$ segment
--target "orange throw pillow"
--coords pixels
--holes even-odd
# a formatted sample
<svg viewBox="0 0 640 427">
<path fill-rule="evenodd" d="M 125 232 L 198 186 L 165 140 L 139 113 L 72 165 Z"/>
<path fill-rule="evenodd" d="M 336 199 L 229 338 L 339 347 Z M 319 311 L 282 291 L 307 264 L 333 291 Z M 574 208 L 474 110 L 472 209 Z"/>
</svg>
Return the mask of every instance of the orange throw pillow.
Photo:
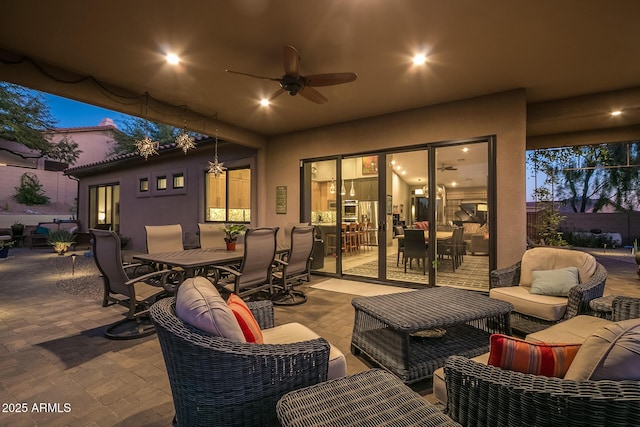
<svg viewBox="0 0 640 427">
<path fill-rule="evenodd" d="M 248 306 L 241 298 L 232 293 L 227 300 L 227 304 L 234 314 L 247 342 L 261 344 L 263 343 L 263 336 L 260 327 Z"/>
<path fill-rule="evenodd" d="M 499 334 L 493 334 L 490 338 L 490 353 L 488 365 L 494 366 L 513 371 L 545 376 L 563 378 L 581 346 L 580 344 L 556 344 L 532 343 L 519 339 Z"/>
</svg>

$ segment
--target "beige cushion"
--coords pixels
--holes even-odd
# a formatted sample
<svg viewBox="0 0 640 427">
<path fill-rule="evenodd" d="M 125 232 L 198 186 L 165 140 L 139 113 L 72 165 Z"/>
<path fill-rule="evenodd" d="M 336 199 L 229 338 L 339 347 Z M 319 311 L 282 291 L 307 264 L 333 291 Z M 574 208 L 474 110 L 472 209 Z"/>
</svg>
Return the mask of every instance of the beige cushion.
<svg viewBox="0 0 640 427">
<path fill-rule="evenodd" d="M 433 378 L 433 393 L 437 400 L 446 405 L 447 399 L 447 393 L 445 379 L 444 368 L 440 368 L 434 371 Z M 487 365 L 490 353 L 489 352 L 473 358 L 471 360 Z"/>
<path fill-rule="evenodd" d="M 286 344 L 316 339 L 321 337 L 315 333 L 315 332 L 303 325 L 298 323 L 288 323 L 271 328 L 262 330 L 264 344 Z M 328 379 L 335 379 L 346 375 L 346 360 L 344 354 L 336 347 L 330 344 Z"/>
<path fill-rule="evenodd" d="M 640 319 L 633 319 L 609 324 L 598 330 L 586 339 L 566 374 L 565 378 L 575 380 L 640 380 Z"/>
<path fill-rule="evenodd" d="M 568 298 L 552 296 L 530 294 L 530 287 L 518 286 L 510 286 L 512 287 L 496 288 L 490 290 L 490 297 L 511 303 L 514 307 L 514 311 L 549 321 L 558 321 L 565 315 Z"/>
<path fill-rule="evenodd" d="M 583 343 L 592 334 L 597 330 L 613 322 L 609 320 L 586 315 L 579 315 L 559 323 L 537 332 L 528 334 L 524 340 L 535 343 Z"/>
<path fill-rule="evenodd" d="M 596 267 L 596 261 L 593 256 L 584 252 L 574 250 L 545 247 L 537 247 L 528 250 L 523 254 L 521 268 L 520 285 L 527 286 L 532 286 L 532 271 L 537 270 L 548 270 L 573 266 L 578 268 L 580 284 L 588 281 L 594 274 Z"/>
<path fill-rule="evenodd" d="M 244 335 L 232 311 L 214 286 L 204 277 L 198 276 L 194 278 L 187 278 L 179 287 L 176 297 L 176 314 L 178 318 L 191 325 L 214 336 L 224 337 L 239 342 L 246 342 Z"/>
</svg>

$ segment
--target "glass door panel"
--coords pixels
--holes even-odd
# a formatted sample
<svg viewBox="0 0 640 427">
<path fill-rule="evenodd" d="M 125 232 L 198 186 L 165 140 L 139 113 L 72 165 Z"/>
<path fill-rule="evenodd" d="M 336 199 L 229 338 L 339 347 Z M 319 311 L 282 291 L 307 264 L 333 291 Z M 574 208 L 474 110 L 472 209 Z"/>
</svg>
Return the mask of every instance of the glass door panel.
<svg viewBox="0 0 640 427">
<path fill-rule="evenodd" d="M 390 187 L 387 209 L 391 212 L 389 231 L 387 236 L 386 279 L 414 284 L 429 285 L 429 272 L 431 263 L 428 254 L 428 162 L 428 150 L 420 150 L 386 154 L 387 177 Z M 424 250 L 419 254 L 413 254 L 416 258 L 409 258 L 405 256 L 404 234 L 405 229 L 422 229 L 425 239 Z"/>
<path fill-rule="evenodd" d="M 316 242 L 313 257 L 312 270 L 329 273 L 337 273 L 338 244 L 339 236 L 337 229 L 338 222 L 337 200 L 339 195 L 340 187 L 337 183 L 337 160 L 325 160 L 312 162 L 309 169 L 310 181 L 311 222 L 316 228 L 316 235 L 321 242 Z"/>
<path fill-rule="evenodd" d="M 341 181 L 338 187 L 341 197 L 341 224 L 340 243 L 342 256 L 341 261 L 342 273 L 348 275 L 355 275 L 370 278 L 379 278 L 378 244 L 380 220 L 379 179 L 378 167 L 379 163 L 377 155 L 344 158 L 341 162 Z"/>
<path fill-rule="evenodd" d="M 435 236 L 431 233 L 431 238 L 436 240 L 436 284 L 484 291 L 488 291 L 489 261 L 489 240 L 488 219 L 489 215 L 488 190 L 488 141 L 435 148 L 436 167 L 435 186 L 431 190 L 436 202 L 435 216 L 436 224 Z"/>
</svg>

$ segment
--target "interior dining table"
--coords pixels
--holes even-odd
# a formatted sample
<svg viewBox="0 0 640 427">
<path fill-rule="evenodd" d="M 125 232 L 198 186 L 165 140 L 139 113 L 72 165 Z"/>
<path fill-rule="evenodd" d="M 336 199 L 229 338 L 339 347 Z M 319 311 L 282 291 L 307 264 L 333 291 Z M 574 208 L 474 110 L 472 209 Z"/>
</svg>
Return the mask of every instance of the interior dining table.
<svg viewBox="0 0 640 427">
<path fill-rule="evenodd" d="M 451 238 L 452 238 L 453 234 L 451 231 L 437 231 L 436 234 L 436 239 L 439 241 L 445 241 Z M 429 241 L 429 232 L 425 230 L 425 242 L 428 243 Z M 401 234 L 396 236 L 397 239 L 404 239 L 404 235 Z"/>
</svg>

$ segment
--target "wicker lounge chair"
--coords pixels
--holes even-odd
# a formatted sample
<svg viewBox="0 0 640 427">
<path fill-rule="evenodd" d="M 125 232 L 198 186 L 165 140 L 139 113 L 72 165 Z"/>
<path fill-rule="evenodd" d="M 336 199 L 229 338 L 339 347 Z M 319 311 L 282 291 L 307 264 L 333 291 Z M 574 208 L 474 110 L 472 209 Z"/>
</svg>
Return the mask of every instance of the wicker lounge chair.
<svg viewBox="0 0 640 427">
<path fill-rule="evenodd" d="M 582 261 L 592 263 L 593 271 L 590 277 L 570 289 L 568 297 L 548 297 L 540 306 L 548 305 L 563 308 L 566 304 L 566 309 L 558 318 L 550 319 L 543 316 L 538 316 L 532 312 L 536 310 L 535 306 L 540 300 L 539 296 L 529 295 L 522 284 L 523 260 L 509 267 L 490 271 L 490 289 L 514 287 L 520 286 L 517 293 L 507 294 L 506 299 L 502 292 L 489 291 L 491 297 L 514 303 L 515 309 L 512 313 L 512 328 L 526 334 L 537 331 L 580 314 L 593 314 L 589 305 L 590 301 L 603 295 L 607 273 L 604 267 L 589 255 L 579 251 L 547 247 L 529 249 L 522 258 L 530 258 L 535 257 L 549 258 L 551 264 L 558 262 L 556 256 L 560 257 L 574 255 L 583 257 Z M 527 304 L 527 298 L 531 298 L 533 309 L 529 308 L 529 314 L 519 310 L 519 302 Z M 529 267 L 528 275 L 530 280 L 531 272 Z"/>
<path fill-rule="evenodd" d="M 170 382 L 176 414 L 176 425 L 193 426 L 266 426 L 277 425 L 276 402 L 287 392 L 327 380 L 329 361 L 330 344 L 321 338 L 287 344 L 266 344 L 242 343 L 209 335 L 179 319 L 175 313 L 175 298 L 166 298 L 151 306 L 150 313 L 156 327 Z M 274 327 L 273 306 L 270 301 L 247 302 L 262 330 Z"/>
</svg>

